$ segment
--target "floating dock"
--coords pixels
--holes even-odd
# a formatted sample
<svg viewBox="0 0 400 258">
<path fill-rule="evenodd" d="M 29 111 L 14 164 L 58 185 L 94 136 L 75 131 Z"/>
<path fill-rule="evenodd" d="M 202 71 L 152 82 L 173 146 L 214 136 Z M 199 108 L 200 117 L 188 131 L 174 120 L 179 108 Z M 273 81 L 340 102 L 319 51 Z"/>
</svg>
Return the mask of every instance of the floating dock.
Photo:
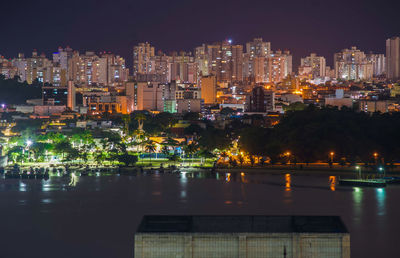
<svg viewBox="0 0 400 258">
<path fill-rule="evenodd" d="M 387 184 L 400 184 L 400 177 L 384 177 L 383 180 L 385 180 Z"/>
<path fill-rule="evenodd" d="M 356 186 L 375 187 L 386 187 L 387 183 L 388 182 L 384 179 L 339 179 L 339 185 L 350 186 Z"/>
</svg>

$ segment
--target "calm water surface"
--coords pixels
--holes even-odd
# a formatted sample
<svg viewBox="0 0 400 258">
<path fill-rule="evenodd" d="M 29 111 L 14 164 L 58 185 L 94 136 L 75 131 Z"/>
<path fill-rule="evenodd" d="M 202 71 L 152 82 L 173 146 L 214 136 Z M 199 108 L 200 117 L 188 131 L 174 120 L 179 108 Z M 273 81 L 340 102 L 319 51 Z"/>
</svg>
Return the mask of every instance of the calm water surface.
<svg viewBox="0 0 400 258">
<path fill-rule="evenodd" d="M 114 176 L 63 178 L 52 178 L 48 181 L 36 180 L 0 179 L 0 258 L 36 257 L 50 258 L 91 257 L 101 258 L 106 257 L 133 258 L 133 235 L 143 214 L 213 214 L 296 215 L 340 215 L 351 234 L 352 257 L 400 257 L 400 185 L 389 185 L 386 189 L 342 187 L 334 185 L 336 178 L 331 176 L 297 176 L 286 174 L 274 175 L 239 173 L 223 173 L 208 175 L 197 173 L 184 173 L 179 176 L 175 174 L 153 174 L 130 176 Z"/>
</svg>

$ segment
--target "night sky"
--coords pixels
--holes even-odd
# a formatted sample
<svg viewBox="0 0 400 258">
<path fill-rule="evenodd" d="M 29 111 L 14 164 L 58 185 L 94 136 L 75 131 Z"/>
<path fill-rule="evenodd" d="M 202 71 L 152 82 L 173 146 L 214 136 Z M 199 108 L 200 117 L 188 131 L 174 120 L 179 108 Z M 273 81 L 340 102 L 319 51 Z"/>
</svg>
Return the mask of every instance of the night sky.
<svg viewBox="0 0 400 258">
<path fill-rule="evenodd" d="M 289 49 L 294 55 L 294 65 L 299 64 L 299 58 L 313 51 L 328 58 L 328 65 L 331 65 L 333 53 L 354 45 L 367 52 L 371 51 L 385 53 L 385 38 L 400 35 L 400 0 L 339 0 L 335 1 L 305 0 L 253 1 L 255 0 L 230 1 L 208 0 L 199 1 L 181 0 L 161 0 L 145 1 L 123 0 L 71 0 L 67 1 L 41 0 L 37 1 L 27 0 L 2 1 L 0 20 L 1 27 L 0 46 L 0 54 L 9 58 L 16 56 L 18 52 L 24 52 L 28 57 L 33 49 L 49 54 L 57 50 L 58 46 L 68 46 L 80 50 L 111 51 L 125 57 L 130 65 L 132 57 L 131 48 L 138 42 L 149 41 L 157 48 L 165 51 L 180 50 L 192 51 L 194 47 L 204 42 L 212 42 L 232 38 L 234 43 L 244 43 L 255 37 L 262 37 L 267 41 L 272 42 L 272 50 Z"/>
</svg>

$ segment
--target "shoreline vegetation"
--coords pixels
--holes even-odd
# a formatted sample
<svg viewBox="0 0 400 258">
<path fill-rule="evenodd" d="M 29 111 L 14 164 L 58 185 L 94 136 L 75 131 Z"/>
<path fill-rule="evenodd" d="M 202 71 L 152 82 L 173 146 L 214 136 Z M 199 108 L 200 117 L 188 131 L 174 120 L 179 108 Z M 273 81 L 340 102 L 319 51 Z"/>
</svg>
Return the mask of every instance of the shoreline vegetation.
<svg viewBox="0 0 400 258">
<path fill-rule="evenodd" d="M 148 112 L 138 112 L 108 119 L 113 126 L 109 128 L 93 127 L 77 127 L 78 120 L 53 123 L 49 121 L 36 120 L 23 120 L 12 123 L 11 116 L 8 130 L 3 130 L 4 135 L 0 137 L 1 165 L 17 165 L 25 167 L 36 167 L 89 166 L 94 168 L 104 166 L 151 167 L 155 168 L 173 166 L 180 167 L 207 167 L 214 170 L 219 169 L 258 171 L 292 171 L 297 173 L 318 172 L 325 171 L 331 173 L 360 174 L 381 176 L 399 173 L 400 149 L 400 135 L 394 129 L 400 127 L 400 113 L 388 114 L 369 114 L 359 113 L 349 109 L 320 108 L 313 106 L 309 106 L 301 111 L 288 111 L 278 119 L 274 125 L 267 125 L 262 115 L 245 115 L 238 117 L 232 113 L 223 116 L 224 125 L 201 117 L 199 113 L 186 113 L 183 117 L 165 112 L 155 114 Z M 7 120 L 7 116 L 2 114 L 3 119 Z"/>
</svg>

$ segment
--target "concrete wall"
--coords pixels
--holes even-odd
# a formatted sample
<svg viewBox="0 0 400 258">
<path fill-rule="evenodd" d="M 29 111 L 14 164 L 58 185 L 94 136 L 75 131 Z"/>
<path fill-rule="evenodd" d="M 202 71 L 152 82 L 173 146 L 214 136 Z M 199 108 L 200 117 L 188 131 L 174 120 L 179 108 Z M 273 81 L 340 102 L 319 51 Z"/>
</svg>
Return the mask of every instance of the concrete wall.
<svg viewBox="0 0 400 258">
<path fill-rule="evenodd" d="M 245 233 L 235 234 L 175 233 L 139 233 L 135 235 L 135 247 L 134 258 L 164 258 L 168 257 L 179 258 L 279 258 L 350 258 L 350 238 L 349 234 L 301 233 Z"/>
</svg>

